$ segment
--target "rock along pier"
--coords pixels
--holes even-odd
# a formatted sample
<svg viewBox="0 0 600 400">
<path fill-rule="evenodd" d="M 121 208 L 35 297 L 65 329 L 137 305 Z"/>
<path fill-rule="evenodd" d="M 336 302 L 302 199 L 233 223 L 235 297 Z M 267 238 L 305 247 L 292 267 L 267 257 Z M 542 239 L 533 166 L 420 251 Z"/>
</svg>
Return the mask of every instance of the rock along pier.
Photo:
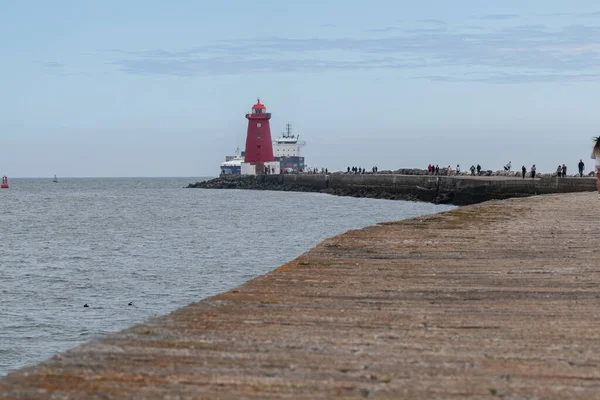
<svg viewBox="0 0 600 400">
<path fill-rule="evenodd" d="M 576 193 L 494 201 L 418 218 L 381 224 L 333 237 L 280 268 L 234 289 L 117 333 L 89 342 L 41 364 L 15 372 L 0 380 L 0 399 L 176 399 L 215 398 L 282 399 L 379 398 L 441 399 L 456 398 L 479 399 L 596 399 L 600 391 L 600 272 L 597 253 L 600 246 L 599 201 L 595 193 Z"/>
<path fill-rule="evenodd" d="M 319 192 L 345 196 L 379 198 L 397 200 L 417 200 L 436 203 L 463 205 L 474 204 L 490 200 L 524 197 L 542 194 L 596 191 L 596 177 L 574 178 L 542 177 L 537 179 L 496 176 L 441 176 L 419 175 L 377 174 L 335 174 L 327 175 L 317 174 L 290 174 L 254 176 L 224 175 L 212 180 L 190 184 L 187 188 L 277 190 L 290 191 Z"/>
</svg>

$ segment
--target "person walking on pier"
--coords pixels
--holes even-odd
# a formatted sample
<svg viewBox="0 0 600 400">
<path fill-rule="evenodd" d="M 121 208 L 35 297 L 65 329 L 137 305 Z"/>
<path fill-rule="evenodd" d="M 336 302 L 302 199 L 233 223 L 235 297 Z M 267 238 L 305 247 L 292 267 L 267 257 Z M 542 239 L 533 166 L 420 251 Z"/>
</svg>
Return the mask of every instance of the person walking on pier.
<svg viewBox="0 0 600 400">
<path fill-rule="evenodd" d="M 578 165 L 578 167 L 580 178 L 581 176 L 582 178 L 585 166 L 581 158 L 580 161 Z"/>
<path fill-rule="evenodd" d="M 562 167 L 562 175 L 563 177 L 567 177 L 567 168 L 565 164 L 563 164 Z"/>
<path fill-rule="evenodd" d="M 471 175 L 474 176 L 475 174 L 475 167 L 473 164 L 470 168 Z"/>
<path fill-rule="evenodd" d="M 481 167 L 478 163 L 476 170 L 477 168 L 477 175 L 480 175 L 481 169 Z"/>
<path fill-rule="evenodd" d="M 597 180 L 598 198 L 599 200 L 600 198 L 600 136 L 593 138 L 594 142 L 593 152 L 592 150 L 591 158 L 595 160 L 595 169 L 594 169 Z"/>
<path fill-rule="evenodd" d="M 556 172 L 557 173 L 557 177 L 561 177 L 562 173 L 562 166 L 560 165 L 558 165 Z"/>
<path fill-rule="evenodd" d="M 523 164 L 522 169 L 522 177 L 524 180 L 527 170 L 526 168 Z"/>
<path fill-rule="evenodd" d="M 531 168 L 531 178 L 535 178 L 536 172 L 536 167 L 534 163 Z"/>
</svg>

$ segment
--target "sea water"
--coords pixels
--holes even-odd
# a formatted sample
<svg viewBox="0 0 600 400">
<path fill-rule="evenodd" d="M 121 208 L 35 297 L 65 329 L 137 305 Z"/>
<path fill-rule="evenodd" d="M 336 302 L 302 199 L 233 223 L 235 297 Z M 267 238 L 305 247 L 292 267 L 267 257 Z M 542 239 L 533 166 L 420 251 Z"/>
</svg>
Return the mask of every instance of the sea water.
<svg viewBox="0 0 600 400">
<path fill-rule="evenodd" d="M 0 375 L 45 359 L 105 333 L 116 331 L 232 288 L 256 276 L 267 273 L 302 254 L 327 237 L 380 222 L 396 220 L 446 210 L 453 207 L 412 202 L 338 197 L 324 194 L 238 190 L 183 189 L 188 184 L 202 178 L 59 179 L 58 184 L 49 179 L 12 179 L 9 188 L 0 191 Z"/>
</svg>

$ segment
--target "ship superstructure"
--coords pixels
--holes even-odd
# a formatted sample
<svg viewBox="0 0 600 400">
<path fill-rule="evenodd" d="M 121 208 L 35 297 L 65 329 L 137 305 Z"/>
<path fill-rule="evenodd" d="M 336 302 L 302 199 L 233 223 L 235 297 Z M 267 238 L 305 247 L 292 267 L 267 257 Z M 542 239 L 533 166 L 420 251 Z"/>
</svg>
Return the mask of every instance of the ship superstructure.
<svg viewBox="0 0 600 400">
<path fill-rule="evenodd" d="M 304 162 L 304 158 L 301 154 L 301 148 L 307 144 L 303 141 L 299 141 L 299 135 L 293 135 L 291 131 L 291 124 L 287 123 L 286 126 L 286 132 L 273 141 L 273 152 L 275 161 L 279 161 L 281 169 L 290 172 L 295 172 L 304 170 L 305 166 Z"/>
<path fill-rule="evenodd" d="M 240 152 L 239 146 L 235 151 L 235 155 L 231 156 L 226 156 L 226 161 L 222 163 L 220 167 L 221 169 L 221 174 L 227 175 L 234 174 L 241 174 L 241 164 L 244 160 L 244 152 Z"/>
</svg>

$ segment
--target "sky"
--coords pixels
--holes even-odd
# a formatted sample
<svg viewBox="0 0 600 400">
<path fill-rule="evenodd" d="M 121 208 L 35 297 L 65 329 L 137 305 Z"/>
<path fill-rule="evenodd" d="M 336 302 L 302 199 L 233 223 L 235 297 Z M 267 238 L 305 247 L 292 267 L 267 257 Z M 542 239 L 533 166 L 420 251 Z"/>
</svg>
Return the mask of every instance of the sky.
<svg viewBox="0 0 600 400">
<path fill-rule="evenodd" d="M 284 131 L 287 122 L 307 145 L 302 149 L 307 166 L 341 171 L 350 166 L 381 169 L 424 168 L 430 163 L 467 169 L 473 163 L 495 171 L 511 160 L 513 167 L 537 165 L 538 172 L 549 172 L 564 162 L 573 173 L 581 158 L 591 170 L 591 138 L 600 134 L 600 109 L 596 103 L 600 89 L 600 3 L 593 1 L 535 0 L 521 1 L 441 0 L 419 1 L 387 0 L 219 1 L 55 1 L 0 0 L 0 173 L 15 177 L 74 177 L 217 176 L 220 163 L 238 147 L 244 148 L 247 123 L 245 116 L 258 97 L 272 114 L 271 131 L 274 138 Z"/>
</svg>

